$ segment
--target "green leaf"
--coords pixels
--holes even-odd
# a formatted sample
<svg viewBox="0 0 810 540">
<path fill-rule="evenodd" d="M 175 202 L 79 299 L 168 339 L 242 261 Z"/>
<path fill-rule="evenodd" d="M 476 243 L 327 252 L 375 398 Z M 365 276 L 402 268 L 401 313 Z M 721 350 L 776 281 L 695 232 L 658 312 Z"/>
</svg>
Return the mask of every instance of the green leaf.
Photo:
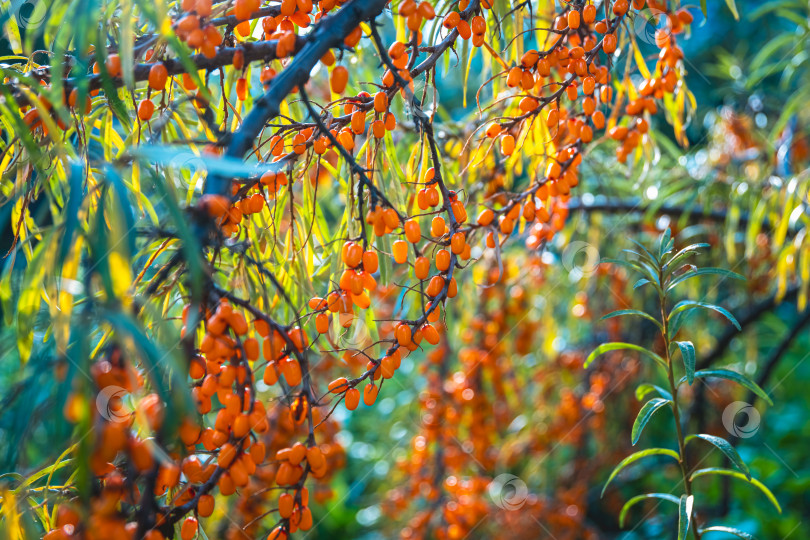
<svg viewBox="0 0 810 540">
<path fill-rule="evenodd" d="M 651 282 L 646 278 L 642 278 L 637 281 L 636 282 L 633 287 L 634 290 L 639 288 L 646 284 L 647 284 Z"/>
<path fill-rule="evenodd" d="M 741 472 L 729 469 L 721 468 L 706 468 L 695 471 L 691 476 L 690 481 L 702 476 L 713 475 L 720 475 L 734 477 L 745 481 L 760 489 L 763 493 L 779 512 L 780 514 L 782 512 L 781 508 L 777 500 L 771 491 L 761 482 L 754 478 L 749 479 Z"/>
<path fill-rule="evenodd" d="M 724 526 L 711 526 L 701 530 L 701 534 L 704 534 L 708 532 L 721 532 L 734 535 L 745 540 L 754 540 L 754 536 L 748 533 L 735 528 Z"/>
<path fill-rule="evenodd" d="M 678 540 L 684 540 L 687 538 L 691 521 L 692 511 L 694 500 L 694 495 L 687 496 L 685 494 L 680 497 L 679 505 Z"/>
<path fill-rule="evenodd" d="M 766 401 L 770 405 L 774 405 L 771 399 L 761 387 L 747 377 L 737 372 L 731 370 L 719 368 L 711 370 L 700 370 L 695 373 L 695 378 L 719 378 L 729 380 L 737 383 L 752 391 L 759 397 Z M 683 378 L 679 381 L 678 385 L 682 384 L 687 379 Z"/>
<path fill-rule="evenodd" d="M 747 480 L 751 480 L 751 477 L 749 469 L 736 450 L 728 441 L 721 437 L 707 434 L 694 434 L 686 437 L 685 441 L 687 444 L 690 440 L 697 439 L 703 440 L 713 445 L 723 452 L 736 467 L 745 475 Z"/>
<path fill-rule="evenodd" d="M 625 503 L 620 512 L 619 519 L 619 524 L 623 529 L 626 516 L 631 507 L 638 503 L 648 499 L 659 499 L 669 501 L 675 504 L 679 504 L 680 501 L 678 497 L 667 493 L 648 493 L 633 497 Z"/>
<path fill-rule="evenodd" d="M 594 350 L 587 358 L 583 367 L 587 368 L 597 356 L 611 351 L 623 349 L 630 349 L 646 355 L 654 360 L 662 366 L 666 368 L 667 365 L 665 360 L 655 353 L 637 345 L 629 343 L 619 342 L 609 342 L 601 345 Z"/>
<path fill-rule="evenodd" d="M 700 0 L 701 9 L 704 16 L 704 18 L 707 14 L 707 0 Z"/>
<path fill-rule="evenodd" d="M 692 343 L 688 341 L 675 341 L 681 352 L 686 373 L 687 380 L 690 386 L 694 382 L 695 374 L 696 358 L 695 349 Z"/>
<path fill-rule="evenodd" d="M 663 292 L 657 273 L 648 264 L 641 261 L 630 261 L 619 259 L 604 258 L 600 260 L 600 264 L 605 263 L 616 264 L 627 268 L 641 274 L 659 291 Z M 630 252 L 635 254 L 640 257 L 640 255 L 634 252 Z"/>
<path fill-rule="evenodd" d="M 663 330 L 663 326 L 659 321 L 649 314 L 639 310 L 629 309 L 621 310 L 614 311 L 603 316 L 600 320 L 605 320 L 611 318 L 620 316 L 633 315 L 642 317 L 654 323 L 658 328 Z"/>
<path fill-rule="evenodd" d="M 713 310 L 725 316 L 740 332 L 742 329 L 739 323 L 733 315 L 729 311 L 722 307 L 714 304 L 689 300 L 683 300 L 675 305 L 670 313 L 668 318 L 670 319 L 675 315 L 684 311 L 696 308 L 701 308 Z"/>
<path fill-rule="evenodd" d="M 647 254 L 651 263 L 653 267 L 657 268 L 659 266 L 660 260 L 656 255 L 639 242 L 632 238 L 629 238 L 631 242 L 640 248 L 643 252 Z"/>
<path fill-rule="evenodd" d="M 663 258 L 666 253 L 670 252 L 674 245 L 674 241 L 671 236 L 671 229 L 667 228 L 662 235 L 660 240 L 659 251 L 659 260 Z"/>
<path fill-rule="evenodd" d="M 74 245 L 73 239 L 75 231 L 79 225 L 79 215 L 81 207 L 85 194 L 83 187 L 84 168 L 77 162 L 72 162 L 70 166 L 68 200 L 63 212 L 64 218 L 64 229 L 61 241 L 57 263 L 57 271 L 60 271 L 71 249 Z"/>
<path fill-rule="evenodd" d="M 663 448 L 652 448 L 640 451 L 639 451 L 627 457 L 618 464 L 611 473 L 603 488 L 601 495 L 603 496 L 606 489 L 610 483 L 618 474 L 620 472 L 629 465 L 645 457 L 656 455 L 665 455 L 671 457 L 677 461 L 680 459 L 678 453 L 674 450 Z"/>
<path fill-rule="evenodd" d="M 735 20 L 739 20 L 739 14 L 738 9 L 737 9 L 735 0 L 726 0 L 726 3 L 729 9 L 732 13 L 735 19 Z"/>
<path fill-rule="evenodd" d="M 663 266 L 664 272 L 668 274 L 671 273 L 671 269 L 677 266 L 680 262 L 694 254 L 696 254 L 698 250 L 711 247 L 706 243 L 697 243 L 683 248 L 679 251 Z"/>
<path fill-rule="evenodd" d="M 734 279 L 745 281 L 745 277 L 732 271 L 719 268 L 708 267 L 706 268 L 700 268 L 692 270 L 678 276 L 672 280 L 667 288 L 667 291 L 671 291 L 676 286 L 693 277 L 704 275 L 720 275 Z"/>
<path fill-rule="evenodd" d="M 662 397 L 671 400 L 672 396 L 670 392 L 656 385 L 654 385 L 647 383 L 645 383 L 638 386 L 635 392 L 636 397 L 638 401 L 642 401 L 645 397 L 651 393 L 656 392 Z"/>
<path fill-rule="evenodd" d="M 631 435 L 632 445 L 636 445 L 644 428 L 656 411 L 665 406 L 672 403 L 672 401 L 664 398 L 653 398 L 644 405 L 639 412 L 633 425 Z"/>
</svg>

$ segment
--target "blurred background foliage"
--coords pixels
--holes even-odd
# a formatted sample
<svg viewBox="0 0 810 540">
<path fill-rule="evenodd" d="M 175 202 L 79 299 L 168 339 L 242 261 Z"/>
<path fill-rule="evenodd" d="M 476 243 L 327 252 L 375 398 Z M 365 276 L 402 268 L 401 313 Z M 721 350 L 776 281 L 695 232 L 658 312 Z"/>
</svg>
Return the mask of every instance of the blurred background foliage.
<svg viewBox="0 0 810 540">
<path fill-rule="evenodd" d="M 715 355 L 714 364 L 739 370 L 763 383 L 776 405 L 753 401 L 762 421 L 751 438 L 736 438 L 722 426 L 722 411 L 734 400 L 754 401 L 739 390 L 712 393 L 702 417 L 689 419 L 732 440 L 749 466 L 777 496 L 784 512 L 777 515 L 760 493 L 745 486 L 713 479 L 701 485 L 702 496 L 712 502 L 706 512 L 762 539 L 804 538 L 810 528 L 810 468 L 804 455 L 810 433 L 810 396 L 805 390 L 810 371 L 810 327 L 806 313 L 808 250 L 808 155 L 810 71 L 808 42 L 810 3 L 800 0 L 737 0 L 740 21 L 720 2 L 708 2 L 708 17 L 682 45 L 689 60 L 687 82 L 699 105 L 687 130 L 690 148 L 683 153 L 665 121 L 656 124 L 660 155 L 657 162 L 641 170 L 617 164 L 609 150 L 598 149 L 584 161 L 580 197 L 572 202 L 567 235 L 541 259 L 544 292 L 533 298 L 529 319 L 539 321 L 539 331 L 522 337 L 531 341 L 530 354 L 506 353 L 516 372 L 506 391 L 532 396 L 544 378 L 550 389 L 532 410 L 525 410 L 501 430 L 496 449 L 506 455 L 530 435 L 544 431 L 565 413 L 559 403 L 569 392 L 581 399 L 589 395 L 588 375 L 569 366 L 609 337 L 602 314 L 624 308 L 633 283 L 620 285 L 580 269 L 590 267 L 588 250 L 577 256 L 574 267 L 564 264 L 565 245 L 578 240 L 596 248 L 601 258 L 616 258 L 631 238 L 650 245 L 665 226 L 673 226 L 681 246 L 704 240 L 714 246 L 699 258 L 699 264 L 730 268 L 748 277 L 748 284 L 697 282 L 691 296 L 726 305 L 739 319 L 751 312 L 752 321 L 716 354 L 715 347 L 730 327 L 722 318 L 696 318 L 691 324 L 699 358 Z M 628 453 L 631 421 L 639 406 L 628 381 L 627 388 L 604 397 L 604 418 L 580 439 L 575 421 L 541 459 L 522 460 L 519 455 L 499 465 L 494 474 L 511 473 L 527 483 L 530 493 L 555 501 L 573 501 L 574 522 L 585 524 L 594 538 L 657 538 L 672 534 L 674 511 L 634 529 L 653 504 L 628 519 L 630 532 L 620 531 L 616 519 L 622 501 L 645 488 L 674 483 L 671 476 L 655 470 L 639 471 L 618 489 L 627 495 L 599 497 L 602 485 L 615 462 Z M 402 524 L 379 501 L 405 478 L 396 474 L 396 460 L 408 455 L 412 437 L 421 428 L 413 404 L 426 383 L 418 374 L 419 356 L 406 359 L 413 378 L 396 380 L 386 391 L 378 409 L 358 411 L 344 420 L 349 459 L 337 495 L 319 529 L 328 536 L 348 529 L 362 539 L 394 535 Z M 504 255 L 513 274 L 504 287 L 532 287 L 524 247 L 517 244 Z M 481 300 L 472 293 L 449 308 L 449 317 L 464 327 Z M 612 330 L 631 343 L 642 342 L 654 328 L 643 323 Z M 566 525 L 547 538 L 581 538 L 586 532 Z M 453 77 L 438 82 L 442 100 L 458 91 Z M 513 538 L 534 538 L 529 529 L 511 531 Z M 667 441 L 667 429 L 651 435 L 654 441 Z M 489 526 L 503 525 L 503 516 L 489 516 Z M 574 456 L 598 463 L 583 467 Z M 390 420 L 381 425 L 378 414 L 390 414 Z M 460 340 L 451 340 L 450 348 L 463 346 Z M 713 466 L 723 462 L 716 451 Z M 733 538 L 716 532 L 711 538 Z"/>
</svg>

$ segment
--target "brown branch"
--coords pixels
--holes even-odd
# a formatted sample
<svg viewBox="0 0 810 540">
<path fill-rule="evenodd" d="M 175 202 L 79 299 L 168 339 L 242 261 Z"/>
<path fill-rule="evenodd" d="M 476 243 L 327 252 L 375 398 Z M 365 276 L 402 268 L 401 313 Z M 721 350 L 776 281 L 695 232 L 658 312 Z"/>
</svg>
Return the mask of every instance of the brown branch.
<svg viewBox="0 0 810 540">
<path fill-rule="evenodd" d="M 264 128 L 266 123 L 279 115 L 281 102 L 297 87 L 303 86 L 309 80 L 311 71 L 324 55 L 333 48 L 342 46 L 344 39 L 362 22 L 373 18 L 380 14 L 387 4 L 387 0 L 352 0 L 334 14 L 323 18 L 306 38 L 306 42 L 294 59 L 281 73 L 272 80 L 266 93 L 256 100 L 253 108 L 244 119 L 239 129 L 235 132 L 225 153 L 226 157 L 234 157 L 242 159 L 252 147 L 255 140 Z M 215 175 L 208 178 L 204 190 L 206 194 L 230 195 L 230 178 L 220 175 Z"/>
</svg>

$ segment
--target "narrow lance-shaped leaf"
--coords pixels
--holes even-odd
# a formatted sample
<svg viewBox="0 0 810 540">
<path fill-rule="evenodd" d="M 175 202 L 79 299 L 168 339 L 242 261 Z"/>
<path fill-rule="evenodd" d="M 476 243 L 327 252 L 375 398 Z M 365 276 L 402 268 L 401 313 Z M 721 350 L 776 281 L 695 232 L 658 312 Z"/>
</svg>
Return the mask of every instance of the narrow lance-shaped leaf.
<svg viewBox="0 0 810 540">
<path fill-rule="evenodd" d="M 645 457 L 657 455 L 663 455 L 671 457 L 677 461 L 680 459 L 678 453 L 674 450 L 662 448 L 652 448 L 640 451 L 639 451 L 627 457 L 618 464 L 611 473 L 603 488 L 601 495 L 603 495 L 611 481 L 625 468 L 631 464 Z"/>
<path fill-rule="evenodd" d="M 684 364 L 686 374 L 686 378 L 690 386 L 693 383 L 695 376 L 696 356 L 694 347 L 692 343 L 687 341 L 675 341 L 681 352 Z"/>
<path fill-rule="evenodd" d="M 674 241 L 671 236 L 671 229 L 667 228 L 664 232 L 661 238 L 659 248 L 659 260 L 663 258 L 666 253 L 670 252 L 674 245 Z"/>
<path fill-rule="evenodd" d="M 736 467 L 746 476 L 749 481 L 751 477 L 749 469 L 736 450 L 728 441 L 723 438 L 717 436 L 706 434 L 694 434 L 686 437 L 686 443 L 694 439 L 699 439 L 708 442 L 716 447 L 723 452 Z"/>
<path fill-rule="evenodd" d="M 781 508 L 777 500 L 771 491 L 761 482 L 755 478 L 748 479 L 743 473 L 734 470 L 721 468 L 706 468 L 695 471 L 691 476 L 689 480 L 693 480 L 702 476 L 717 475 L 729 476 L 743 480 L 757 487 L 768 499 L 778 511 L 780 513 L 782 512 Z"/>
<path fill-rule="evenodd" d="M 584 364 L 585 369 L 589 366 L 596 357 L 607 352 L 624 349 L 630 349 L 641 353 L 651 358 L 663 367 L 666 367 L 666 361 L 661 357 L 655 353 L 635 344 L 620 342 L 609 342 L 601 345 L 594 350 L 587 358 Z"/>
<path fill-rule="evenodd" d="M 720 532 L 730 534 L 736 536 L 745 540 L 754 540 L 755 537 L 749 533 L 735 528 L 724 526 L 713 526 L 702 529 L 701 532 L 703 534 L 711 532 Z"/>
<path fill-rule="evenodd" d="M 720 369 L 702 370 L 695 372 L 695 378 L 703 379 L 710 378 L 719 378 L 733 381 L 750 390 L 756 395 L 765 401 L 770 405 L 774 405 L 771 399 L 761 387 L 747 377 L 737 372 L 728 369 L 718 368 Z M 684 377 L 679 381 L 678 385 L 682 384 L 687 379 Z"/>
<path fill-rule="evenodd" d="M 728 278 L 745 281 L 745 277 L 732 271 L 719 268 L 709 267 L 705 268 L 700 268 L 688 271 L 672 279 L 667 289 L 668 292 L 674 289 L 678 285 L 691 278 L 704 275 L 719 275 Z"/>
<path fill-rule="evenodd" d="M 615 317 L 624 316 L 631 316 L 629 315 L 638 316 L 644 318 L 654 323 L 659 329 L 663 329 L 663 327 L 659 321 L 649 314 L 639 310 L 631 309 L 624 310 L 620 310 L 614 311 L 603 316 L 600 320 L 604 320 Z"/>
<path fill-rule="evenodd" d="M 709 244 L 703 243 L 697 243 L 686 247 L 677 252 L 664 266 L 664 272 L 667 274 L 671 273 L 673 268 L 679 265 L 680 262 L 697 253 L 698 250 L 710 247 Z"/>
<path fill-rule="evenodd" d="M 680 497 L 679 505 L 678 540 L 684 540 L 687 538 L 691 521 L 692 511 L 694 499 L 693 495 L 686 496 L 685 494 Z"/>
<path fill-rule="evenodd" d="M 644 428 L 656 411 L 665 406 L 672 403 L 670 400 L 661 398 L 653 398 L 645 404 L 639 412 L 632 428 L 631 436 L 633 446 L 637 443 Z"/>
<path fill-rule="evenodd" d="M 703 308 L 716 311 L 726 317 L 738 330 L 742 330 L 741 326 L 734 316 L 729 311 L 722 307 L 717 305 L 708 303 L 688 300 L 683 300 L 674 306 L 668 317 L 670 319 L 675 315 L 684 311 L 696 308 Z"/>
<path fill-rule="evenodd" d="M 647 396 L 651 393 L 656 392 L 662 397 L 671 400 L 672 396 L 670 392 L 659 386 L 646 383 L 639 385 L 636 389 L 635 393 L 637 401 L 641 401 Z"/>
<path fill-rule="evenodd" d="M 619 526 L 624 528 L 624 524 L 627 514 L 632 507 L 640 502 L 650 499 L 658 499 L 668 501 L 678 505 L 680 501 L 678 497 L 667 493 L 648 493 L 646 494 L 638 495 L 628 500 L 621 509 L 619 517 Z"/>
</svg>

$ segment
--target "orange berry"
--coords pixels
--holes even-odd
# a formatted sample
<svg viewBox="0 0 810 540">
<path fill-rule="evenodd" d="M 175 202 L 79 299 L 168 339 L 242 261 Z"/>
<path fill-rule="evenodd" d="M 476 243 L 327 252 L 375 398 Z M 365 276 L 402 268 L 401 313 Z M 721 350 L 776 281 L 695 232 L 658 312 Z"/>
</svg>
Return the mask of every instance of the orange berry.
<svg viewBox="0 0 810 540">
<path fill-rule="evenodd" d="M 142 121 L 147 121 L 151 118 L 154 113 L 155 107 L 153 102 L 149 99 L 145 99 L 140 102 L 138 109 L 138 118 Z"/>
<path fill-rule="evenodd" d="M 330 78 L 330 86 L 333 92 L 337 94 L 342 94 L 345 90 L 348 80 L 348 71 L 346 67 L 342 66 L 336 66 L 332 71 Z"/>
<path fill-rule="evenodd" d="M 568 27 L 571 29 L 578 29 L 580 25 L 580 15 L 579 11 L 573 10 L 568 12 L 567 17 Z"/>
<path fill-rule="evenodd" d="M 402 264 L 406 262 L 407 258 L 408 247 L 406 242 L 401 240 L 396 240 L 393 244 L 392 248 L 395 261 L 399 264 Z"/>
<path fill-rule="evenodd" d="M 414 265 L 415 275 L 418 279 L 423 280 L 427 278 L 429 274 L 430 266 L 430 262 L 425 256 L 421 256 L 416 258 Z"/>
<path fill-rule="evenodd" d="M 197 519 L 193 517 L 189 517 L 185 519 L 181 528 L 181 540 L 191 540 L 197 535 L 198 525 Z"/>
<path fill-rule="evenodd" d="M 360 396 L 360 391 L 356 388 L 351 388 L 346 392 L 345 397 L 345 403 L 348 410 L 355 410 L 359 404 Z"/>
<path fill-rule="evenodd" d="M 363 400 L 366 406 L 371 406 L 375 403 L 379 390 L 379 386 L 372 384 L 368 384 L 364 389 L 363 396 Z"/>
<path fill-rule="evenodd" d="M 168 73 L 166 68 L 163 64 L 159 63 L 153 65 L 150 69 L 148 77 L 148 85 L 154 90 L 159 91 L 164 89 L 167 81 Z"/>
<path fill-rule="evenodd" d="M 435 259 L 436 266 L 439 271 L 443 272 L 448 270 L 450 266 L 451 258 L 450 254 L 447 250 L 444 249 L 437 251 Z"/>
</svg>

